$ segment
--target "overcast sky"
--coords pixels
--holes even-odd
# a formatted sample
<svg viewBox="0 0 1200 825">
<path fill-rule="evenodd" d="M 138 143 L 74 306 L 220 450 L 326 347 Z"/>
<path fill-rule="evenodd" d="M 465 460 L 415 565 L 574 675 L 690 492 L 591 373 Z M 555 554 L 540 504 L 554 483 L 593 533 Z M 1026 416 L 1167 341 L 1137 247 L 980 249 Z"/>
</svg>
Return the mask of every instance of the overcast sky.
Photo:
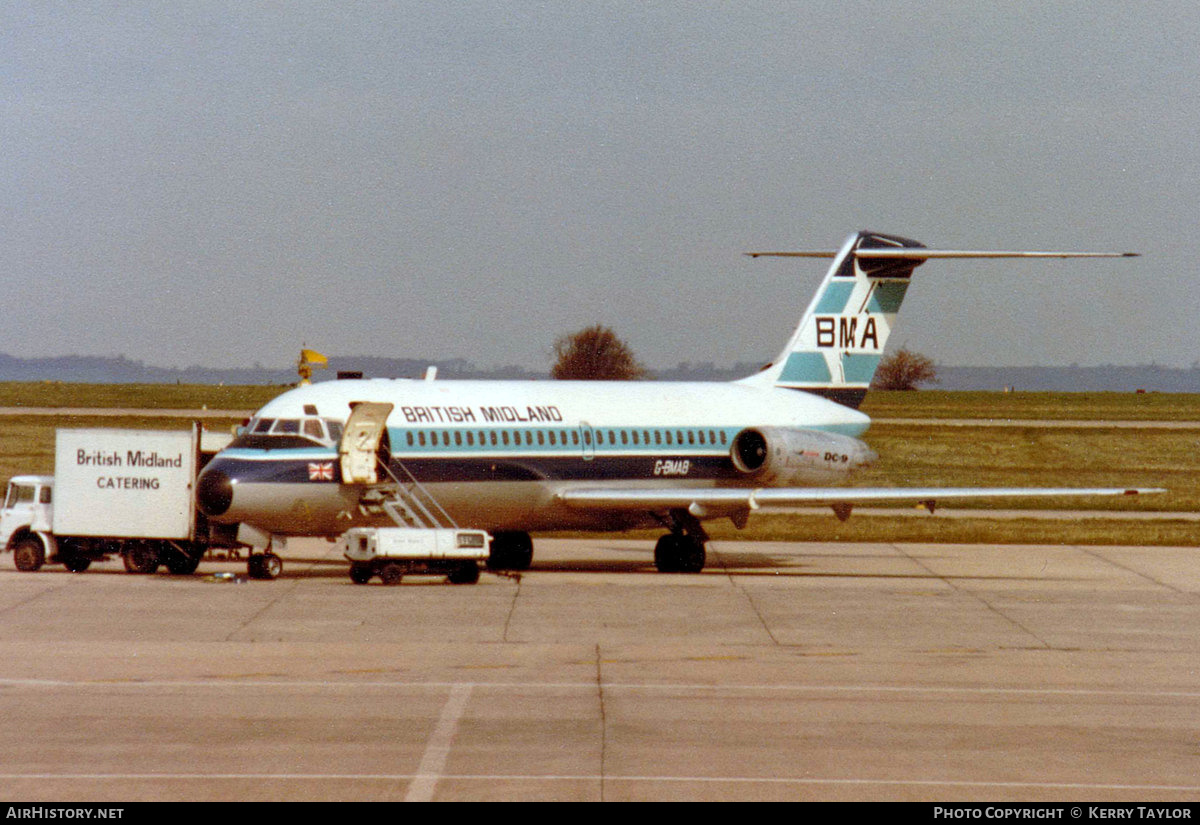
<svg viewBox="0 0 1200 825">
<path fill-rule="evenodd" d="M 1134 250 L 1144 257 L 1109 261 L 931 262 L 918 269 L 893 340 L 950 365 L 1158 364 L 1188 366 L 1200 359 L 1200 290 L 1196 283 L 1200 169 L 1200 10 L 1194 2 L 649 2 L 15 2 L 0 5 L 0 259 L 4 289 L 0 351 L 21 356 L 122 355 L 159 366 L 287 366 L 303 344 L 327 354 L 469 359 L 482 366 L 513 364 L 546 369 L 555 337 L 597 322 L 612 326 L 651 368 L 686 361 L 767 361 L 782 347 L 827 265 L 822 261 L 746 259 L 745 249 L 835 248 L 860 227 L 905 235 L 939 248 Z"/>
</svg>

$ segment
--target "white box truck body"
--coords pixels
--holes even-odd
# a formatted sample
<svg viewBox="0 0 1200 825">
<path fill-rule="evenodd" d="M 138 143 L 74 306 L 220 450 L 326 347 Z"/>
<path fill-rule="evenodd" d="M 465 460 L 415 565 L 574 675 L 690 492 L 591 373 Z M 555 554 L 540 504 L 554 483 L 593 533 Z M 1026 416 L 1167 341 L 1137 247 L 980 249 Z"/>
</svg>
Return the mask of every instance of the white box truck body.
<svg viewBox="0 0 1200 825">
<path fill-rule="evenodd" d="M 56 430 L 55 476 L 17 476 L 10 480 L 0 520 L 0 547 L 14 554 L 15 565 L 22 570 L 36 570 L 46 563 L 62 563 L 75 572 L 85 570 L 93 561 L 121 554 L 128 571 L 148 574 L 164 564 L 174 573 L 192 573 L 214 538 L 194 505 L 195 480 L 205 455 L 214 454 L 229 438 L 203 432 L 194 425 L 191 430 L 167 431 L 93 428 Z"/>
</svg>

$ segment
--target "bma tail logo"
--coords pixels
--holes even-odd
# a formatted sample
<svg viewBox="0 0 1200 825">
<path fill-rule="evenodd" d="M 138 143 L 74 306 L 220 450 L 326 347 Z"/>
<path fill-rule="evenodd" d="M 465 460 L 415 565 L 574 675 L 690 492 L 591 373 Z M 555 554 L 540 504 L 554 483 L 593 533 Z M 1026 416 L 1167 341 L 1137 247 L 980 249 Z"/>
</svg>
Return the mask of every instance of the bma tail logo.
<svg viewBox="0 0 1200 825">
<path fill-rule="evenodd" d="M 851 350 L 856 349 L 878 351 L 880 347 L 879 336 L 875 317 L 867 315 L 859 335 L 859 317 L 845 316 L 816 316 L 816 345 L 821 348 L 836 348 L 840 350 Z"/>
</svg>

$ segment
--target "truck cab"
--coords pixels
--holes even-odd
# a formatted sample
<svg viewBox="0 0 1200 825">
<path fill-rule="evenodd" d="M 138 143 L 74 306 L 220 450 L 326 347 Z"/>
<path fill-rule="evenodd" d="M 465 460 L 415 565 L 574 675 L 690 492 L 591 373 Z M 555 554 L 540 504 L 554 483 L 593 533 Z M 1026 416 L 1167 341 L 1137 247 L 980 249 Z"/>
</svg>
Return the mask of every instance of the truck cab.
<svg viewBox="0 0 1200 825">
<path fill-rule="evenodd" d="M 19 570 L 35 571 L 48 561 L 57 561 L 57 544 L 52 533 L 53 515 L 53 489 L 54 481 L 53 476 L 19 475 L 12 478 L 9 482 L 0 516 L 0 545 L 5 551 L 14 553 L 14 563 Z"/>
</svg>

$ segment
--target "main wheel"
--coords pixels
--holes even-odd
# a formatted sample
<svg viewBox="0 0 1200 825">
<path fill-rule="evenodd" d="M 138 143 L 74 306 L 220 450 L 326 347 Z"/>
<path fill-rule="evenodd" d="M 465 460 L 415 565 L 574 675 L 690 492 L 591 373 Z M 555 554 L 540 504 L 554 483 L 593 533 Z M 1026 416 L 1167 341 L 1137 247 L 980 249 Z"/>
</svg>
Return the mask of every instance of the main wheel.
<svg viewBox="0 0 1200 825">
<path fill-rule="evenodd" d="M 125 570 L 130 573 L 142 575 L 156 573 L 161 561 L 158 547 L 154 543 L 146 541 L 128 542 L 122 554 Z"/>
<path fill-rule="evenodd" d="M 14 563 L 17 570 L 25 572 L 35 572 L 45 563 L 45 553 L 41 541 L 35 537 L 28 537 L 18 542 L 13 551 Z"/>
<path fill-rule="evenodd" d="M 655 547 L 655 565 L 660 572 L 669 573 L 696 573 L 701 572 L 706 561 L 706 551 L 704 542 L 700 539 L 685 535 L 669 534 L 660 538 Z"/>
<path fill-rule="evenodd" d="M 486 563 L 489 570 L 527 570 L 531 564 L 533 553 L 532 540 L 528 533 L 517 531 L 504 531 L 494 534 L 490 553 Z"/>
</svg>

